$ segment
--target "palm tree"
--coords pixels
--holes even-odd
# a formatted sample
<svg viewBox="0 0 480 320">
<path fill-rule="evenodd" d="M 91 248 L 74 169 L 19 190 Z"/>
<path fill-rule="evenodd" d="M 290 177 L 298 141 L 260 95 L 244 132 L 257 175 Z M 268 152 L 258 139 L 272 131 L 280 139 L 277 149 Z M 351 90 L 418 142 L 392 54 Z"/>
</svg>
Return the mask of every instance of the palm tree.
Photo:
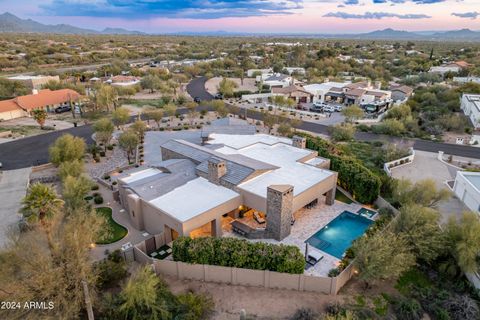
<svg viewBox="0 0 480 320">
<path fill-rule="evenodd" d="M 53 242 L 51 238 L 49 220 L 52 219 L 55 214 L 59 212 L 62 207 L 64 202 L 60 199 L 52 186 L 40 183 L 35 183 L 29 186 L 26 196 L 22 200 L 23 207 L 21 208 L 21 212 L 26 220 L 31 223 L 35 223 L 39 222 L 47 236 L 47 240 L 50 248 L 53 249 Z"/>
<path fill-rule="evenodd" d="M 41 109 L 36 109 L 32 111 L 32 115 L 35 121 L 40 125 L 41 129 L 43 129 L 47 117 L 47 113 L 45 110 Z"/>
</svg>

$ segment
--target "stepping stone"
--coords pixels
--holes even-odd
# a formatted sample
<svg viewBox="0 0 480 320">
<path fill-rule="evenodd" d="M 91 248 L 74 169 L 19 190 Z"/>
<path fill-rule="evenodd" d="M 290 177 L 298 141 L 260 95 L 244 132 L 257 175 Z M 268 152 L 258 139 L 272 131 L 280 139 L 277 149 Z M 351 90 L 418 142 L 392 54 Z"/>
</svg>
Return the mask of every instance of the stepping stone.
<svg viewBox="0 0 480 320">
<path fill-rule="evenodd" d="M 159 254 L 156 252 L 154 252 L 150 255 L 153 257 L 157 256 Z"/>
<path fill-rule="evenodd" d="M 158 253 L 162 256 L 165 255 L 166 252 L 162 250 Z"/>
<path fill-rule="evenodd" d="M 120 209 L 119 212 L 123 213 L 124 211 L 125 213 L 125 209 Z"/>
<path fill-rule="evenodd" d="M 172 251 L 172 249 L 170 248 L 166 250 L 167 253 L 171 253 Z"/>
</svg>

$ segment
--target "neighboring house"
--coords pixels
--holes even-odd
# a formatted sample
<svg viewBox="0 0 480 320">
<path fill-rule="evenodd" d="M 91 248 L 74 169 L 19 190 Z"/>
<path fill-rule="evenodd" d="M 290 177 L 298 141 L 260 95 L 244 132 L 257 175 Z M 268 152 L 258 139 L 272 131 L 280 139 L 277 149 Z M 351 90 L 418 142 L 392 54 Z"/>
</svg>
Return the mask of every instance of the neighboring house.
<svg viewBox="0 0 480 320">
<path fill-rule="evenodd" d="M 264 86 L 265 85 L 266 85 L 270 87 L 270 88 L 279 87 L 283 88 L 291 85 L 294 84 L 294 80 L 292 76 L 278 73 L 266 77 L 262 82 Z"/>
<path fill-rule="evenodd" d="M 138 77 L 121 75 L 112 77 L 109 80 L 105 81 L 113 86 L 121 86 L 123 87 L 136 85 L 140 83 L 140 79 Z"/>
<path fill-rule="evenodd" d="M 413 88 L 410 87 L 405 85 L 392 84 L 389 89 L 390 89 L 391 93 L 391 97 L 393 101 L 405 101 L 413 95 Z"/>
<path fill-rule="evenodd" d="M 41 75 L 35 76 L 30 76 L 21 75 L 17 76 L 9 77 L 8 80 L 21 82 L 26 87 L 30 89 L 42 89 L 42 87 L 50 81 L 55 81 L 59 82 L 60 80 L 59 76 L 45 76 Z"/>
<path fill-rule="evenodd" d="M 266 227 L 261 230 L 256 230 L 257 238 L 270 238 L 281 240 L 290 234 L 294 211 L 321 200 L 332 206 L 334 202 L 337 179 L 337 173 L 329 170 L 330 162 L 326 159 L 317 157 L 317 152 L 305 148 L 306 139 L 298 136 L 290 139 L 261 134 L 257 135 L 239 135 L 211 134 L 207 146 L 202 146 L 181 140 L 170 140 L 161 146 L 162 161 L 154 166 L 133 169 L 118 176 L 118 198 L 126 210 L 135 228 L 154 234 L 164 232 L 168 242 L 180 236 L 197 236 L 207 228 L 209 236 L 222 236 L 222 228 L 229 224 L 229 218 L 238 218 L 240 209 L 250 208 L 256 210 L 262 216 L 266 217 Z"/>
<path fill-rule="evenodd" d="M 325 100 L 325 95 L 334 88 L 340 88 L 340 91 L 345 86 L 351 83 L 349 82 L 344 82 L 346 83 L 338 82 L 325 82 L 320 84 L 316 84 L 304 85 L 303 89 L 311 93 L 313 96 L 312 102 L 324 102 Z"/>
<path fill-rule="evenodd" d="M 454 184 L 453 189 L 456 196 L 473 212 L 480 213 L 480 172 L 457 171 L 457 173 Z"/>
<path fill-rule="evenodd" d="M 475 129 L 479 129 L 480 127 L 480 95 L 476 94 L 463 94 L 461 100 L 461 108 L 466 116 L 470 119 Z"/>
<path fill-rule="evenodd" d="M 253 77 L 259 75 L 267 74 L 272 75 L 273 73 L 273 69 L 271 68 L 267 68 L 269 69 L 251 69 L 247 70 L 247 77 Z"/>
<path fill-rule="evenodd" d="M 305 69 L 301 67 L 287 67 L 283 69 L 290 75 L 292 75 L 294 73 L 301 75 L 305 75 L 306 73 Z"/>
<path fill-rule="evenodd" d="M 44 109 L 47 111 L 52 112 L 56 107 L 78 101 L 80 99 L 80 95 L 76 91 L 69 89 L 64 89 L 52 91 L 48 89 L 37 91 L 35 89 L 33 94 L 18 97 L 8 100 L 0 101 L 0 120 L 9 120 L 17 118 L 29 116 L 31 111 L 35 109 Z"/>
<path fill-rule="evenodd" d="M 460 84 L 471 83 L 469 82 L 480 84 L 480 77 L 453 77 L 453 82 L 455 82 Z"/>
<path fill-rule="evenodd" d="M 280 94 L 286 97 L 286 98 L 290 98 L 294 100 L 296 103 L 308 103 L 312 102 L 313 95 L 309 92 L 303 88 L 295 85 L 291 85 L 287 87 L 279 88 L 273 87 L 272 90 L 272 94 Z"/>
<path fill-rule="evenodd" d="M 457 73 L 464 69 L 468 69 L 471 65 L 464 61 L 457 61 L 455 62 L 447 63 L 443 64 L 440 66 L 431 67 L 429 71 L 429 73 L 434 73 L 439 74 L 443 76 L 447 73 Z"/>
</svg>

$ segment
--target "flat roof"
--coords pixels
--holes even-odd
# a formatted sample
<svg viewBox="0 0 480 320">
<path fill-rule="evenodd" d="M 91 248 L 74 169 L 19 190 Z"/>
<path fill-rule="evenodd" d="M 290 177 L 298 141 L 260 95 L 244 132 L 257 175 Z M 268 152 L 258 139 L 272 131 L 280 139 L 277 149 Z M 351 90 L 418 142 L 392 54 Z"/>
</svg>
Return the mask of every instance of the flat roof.
<svg viewBox="0 0 480 320">
<path fill-rule="evenodd" d="M 157 174 L 162 173 L 162 171 L 156 168 L 149 168 L 131 173 L 127 176 L 119 179 L 120 180 L 128 184 L 129 184 L 136 181 L 141 180 L 146 178 Z"/>
<path fill-rule="evenodd" d="M 480 172 L 473 172 L 463 171 L 459 171 L 460 174 L 464 176 L 466 180 L 467 180 L 476 188 L 479 193 L 480 191 Z"/>
<path fill-rule="evenodd" d="M 209 135 L 210 141 L 207 142 L 210 144 L 223 144 L 234 149 L 239 149 L 260 142 L 264 144 L 272 145 L 279 142 L 287 144 L 292 144 L 291 139 L 279 137 L 274 136 L 265 134 L 245 135 L 239 135 L 221 134 L 213 133 Z"/>
<path fill-rule="evenodd" d="M 149 203 L 179 221 L 184 222 L 196 217 L 224 203 L 240 196 L 237 192 L 221 186 L 216 185 L 203 178 L 199 177 L 190 181 L 183 185 L 178 187 L 166 194 L 152 200 Z"/>
<path fill-rule="evenodd" d="M 270 170 L 256 177 L 238 185 L 238 188 L 258 195 L 265 198 L 267 194 L 267 187 L 271 185 L 283 185 L 288 184 L 294 186 L 294 195 L 298 195 L 313 186 L 334 174 L 332 171 L 322 169 L 314 167 L 311 163 L 303 163 L 298 161 L 312 154 L 312 150 L 297 148 L 290 145 L 291 141 L 290 139 L 281 138 L 264 135 L 256 135 L 254 139 L 238 141 L 237 137 L 233 136 L 228 140 L 221 136 L 218 140 L 221 140 L 226 146 L 215 150 L 226 155 L 238 154 L 274 165 L 279 168 Z M 274 139 L 289 140 L 287 144 Z M 248 146 L 237 149 L 231 146 L 237 147 L 244 144 Z M 247 145 L 247 142 L 257 141 L 255 143 Z M 273 144 L 265 144 L 264 141 L 269 142 Z M 217 138 L 212 141 L 218 143 Z"/>
</svg>

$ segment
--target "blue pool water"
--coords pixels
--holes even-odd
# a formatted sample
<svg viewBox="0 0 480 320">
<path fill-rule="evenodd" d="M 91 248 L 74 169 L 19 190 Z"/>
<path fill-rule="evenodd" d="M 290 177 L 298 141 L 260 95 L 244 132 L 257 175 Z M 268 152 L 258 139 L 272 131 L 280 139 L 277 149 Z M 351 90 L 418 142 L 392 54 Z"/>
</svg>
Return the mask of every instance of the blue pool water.
<svg viewBox="0 0 480 320">
<path fill-rule="evenodd" d="M 317 232 L 306 241 L 310 245 L 335 257 L 341 259 L 346 249 L 350 247 L 353 241 L 363 235 L 366 230 L 373 221 L 364 217 L 352 213 L 348 211 L 345 211 Z"/>
</svg>

